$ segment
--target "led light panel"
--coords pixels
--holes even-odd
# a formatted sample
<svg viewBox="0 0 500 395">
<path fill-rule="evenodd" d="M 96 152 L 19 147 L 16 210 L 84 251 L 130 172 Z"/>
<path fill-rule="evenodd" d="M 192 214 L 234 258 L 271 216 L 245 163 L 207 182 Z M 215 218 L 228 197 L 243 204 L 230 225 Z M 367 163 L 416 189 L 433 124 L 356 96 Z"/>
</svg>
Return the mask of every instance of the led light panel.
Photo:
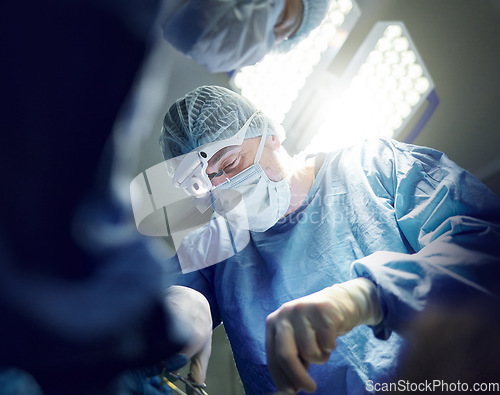
<svg viewBox="0 0 500 395">
<path fill-rule="evenodd" d="M 321 64 L 326 65 L 336 53 L 347 36 L 347 30 L 351 28 L 360 15 L 359 8 L 354 0 L 335 0 L 331 2 L 327 16 L 321 25 L 313 31 L 292 50 L 287 53 L 272 53 L 267 55 L 256 65 L 243 68 L 235 73 L 231 80 L 232 86 L 277 122 L 281 123 L 309 77 Z"/>
<path fill-rule="evenodd" d="M 353 58 L 343 78 L 350 78 L 350 83 L 340 99 L 336 98 L 328 99 L 327 94 L 321 109 L 317 112 L 316 117 L 323 120 L 319 125 L 319 130 L 307 148 L 307 152 L 317 152 L 325 149 L 325 145 L 333 147 L 341 147 L 371 136 L 396 137 L 404 126 L 433 90 L 434 84 L 404 25 L 399 22 L 380 22 L 374 28 Z"/>
</svg>

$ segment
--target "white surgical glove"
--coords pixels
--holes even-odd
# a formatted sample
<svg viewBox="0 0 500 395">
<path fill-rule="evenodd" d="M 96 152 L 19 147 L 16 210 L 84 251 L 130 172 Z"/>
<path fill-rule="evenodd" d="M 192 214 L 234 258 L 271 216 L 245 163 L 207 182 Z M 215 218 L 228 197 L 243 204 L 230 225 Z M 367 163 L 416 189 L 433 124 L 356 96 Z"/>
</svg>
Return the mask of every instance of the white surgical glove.
<svg viewBox="0 0 500 395">
<path fill-rule="evenodd" d="M 365 278 L 357 278 L 352 280 L 326 288 L 318 292 L 283 304 L 280 308 L 268 316 L 266 323 L 266 344 L 268 367 L 279 391 L 296 392 L 302 389 L 308 392 L 314 392 L 316 388 L 315 382 L 308 374 L 309 363 L 325 363 L 336 346 L 336 337 L 344 334 L 361 324 L 376 325 L 382 320 L 382 315 L 376 292 L 376 284 Z"/>
<path fill-rule="evenodd" d="M 191 359 L 190 370 L 189 376 L 192 381 L 200 385 L 204 383 L 206 377 L 206 373 L 211 352 L 212 328 L 212 320 L 209 303 L 203 295 L 197 291 L 187 287 L 179 286 L 172 286 L 168 288 L 166 297 L 167 303 L 175 316 L 182 324 L 185 329 L 192 334 L 187 346 L 181 352 Z"/>
</svg>

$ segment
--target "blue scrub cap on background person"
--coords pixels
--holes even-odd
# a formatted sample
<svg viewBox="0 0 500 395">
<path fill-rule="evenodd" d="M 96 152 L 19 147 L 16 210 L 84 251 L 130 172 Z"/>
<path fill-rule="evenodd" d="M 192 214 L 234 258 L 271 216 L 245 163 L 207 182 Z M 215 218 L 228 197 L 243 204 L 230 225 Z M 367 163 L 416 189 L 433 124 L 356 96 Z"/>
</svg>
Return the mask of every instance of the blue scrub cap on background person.
<svg viewBox="0 0 500 395">
<path fill-rule="evenodd" d="M 319 26 L 326 16 L 328 11 L 331 0 L 302 0 L 304 8 L 303 16 L 301 24 L 296 33 L 286 40 L 285 40 L 278 44 L 274 50 L 276 52 L 286 52 L 290 50 L 302 40 L 308 36 L 310 32 Z"/>
<path fill-rule="evenodd" d="M 196 148 L 209 143 L 227 139 L 235 135 L 243 126 L 250 116 L 258 110 L 249 100 L 230 90 L 219 86 L 202 86 L 194 90 L 175 102 L 164 117 L 163 126 L 159 142 L 165 160 L 186 154 Z M 244 139 L 261 136 L 266 126 L 268 135 L 276 135 L 282 140 L 282 127 L 276 125 L 262 113 L 256 115 L 249 126 Z"/>
</svg>

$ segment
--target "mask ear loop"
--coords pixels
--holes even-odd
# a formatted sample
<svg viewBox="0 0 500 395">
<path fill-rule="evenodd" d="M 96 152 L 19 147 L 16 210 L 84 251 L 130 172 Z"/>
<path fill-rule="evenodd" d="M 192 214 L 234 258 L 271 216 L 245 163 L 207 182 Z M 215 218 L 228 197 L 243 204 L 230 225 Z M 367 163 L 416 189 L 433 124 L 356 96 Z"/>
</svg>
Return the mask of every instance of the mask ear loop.
<svg viewBox="0 0 500 395">
<path fill-rule="evenodd" d="M 266 118 L 264 118 L 265 122 L 264 127 L 264 131 L 261 137 L 261 139 L 256 155 L 254 160 L 254 164 L 257 164 L 260 160 L 263 150 L 266 140 L 267 134 L 268 122 Z"/>
<path fill-rule="evenodd" d="M 267 118 L 265 118 L 264 131 L 262 135 L 260 143 L 254 160 L 254 166 L 256 163 L 257 165 L 260 160 L 266 140 L 268 129 L 268 122 Z M 284 181 L 288 183 L 292 176 L 292 172 L 289 173 L 289 174 L 280 181 L 272 181 L 275 182 L 280 182 L 284 180 Z"/>
</svg>

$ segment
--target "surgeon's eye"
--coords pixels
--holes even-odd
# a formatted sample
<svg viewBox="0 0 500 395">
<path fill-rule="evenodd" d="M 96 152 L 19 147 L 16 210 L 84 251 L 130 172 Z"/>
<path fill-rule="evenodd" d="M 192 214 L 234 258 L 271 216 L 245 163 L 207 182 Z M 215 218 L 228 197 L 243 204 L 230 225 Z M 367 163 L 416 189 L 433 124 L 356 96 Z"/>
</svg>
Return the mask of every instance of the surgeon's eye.
<svg viewBox="0 0 500 395">
<path fill-rule="evenodd" d="M 230 173 L 235 170 L 236 166 L 237 166 L 238 158 L 235 159 L 227 165 L 222 168 L 219 172 L 215 173 L 208 174 L 209 179 L 211 180 L 215 178 L 219 177 L 223 174 L 226 173 L 226 174 Z"/>
<path fill-rule="evenodd" d="M 237 159 L 234 159 L 229 165 L 225 166 L 223 170 L 225 171 L 223 172 L 227 172 L 226 173 L 231 171 L 235 169 L 236 165 Z"/>
</svg>

